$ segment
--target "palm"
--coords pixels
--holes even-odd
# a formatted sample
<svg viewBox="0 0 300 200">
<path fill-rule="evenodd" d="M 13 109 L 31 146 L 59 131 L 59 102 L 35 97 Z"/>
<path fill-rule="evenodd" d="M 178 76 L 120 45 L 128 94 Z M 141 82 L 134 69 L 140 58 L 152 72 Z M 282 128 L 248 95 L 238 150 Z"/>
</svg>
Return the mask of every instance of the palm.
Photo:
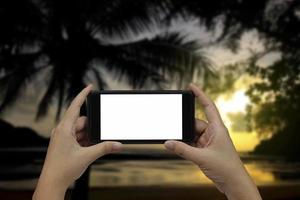
<svg viewBox="0 0 300 200">
<path fill-rule="evenodd" d="M 35 1 L 27 0 L 22 2 L 8 0 L 1 1 L 0 20 L 2 28 L 0 35 L 0 79 L 1 91 L 5 91 L 0 110 L 15 101 L 19 95 L 24 85 L 36 78 L 38 74 L 43 74 L 42 84 L 46 83 L 46 91 L 40 91 L 43 95 L 39 103 L 37 117 L 41 117 L 47 113 L 48 108 L 54 97 L 57 97 L 58 117 L 65 102 L 69 102 L 81 89 L 86 83 L 95 80 L 100 89 L 108 88 L 102 70 L 113 72 L 119 77 L 126 76 L 132 86 L 137 88 L 153 83 L 158 87 L 162 87 L 166 76 L 183 78 L 183 74 L 190 74 L 199 64 L 207 69 L 210 63 L 203 55 L 193 53 L 199 48 L 195 42 L 184 42 L 183 38 L 176 32 L 158 35 L 150 39 L 144 39 L 136 40 L 130 39 L 130 35 L 141 33 L 146 30 L 153 29 L 155 23 L 164 11 L 156 16 L 149 12 L 150 8 L 158 8 L 162 4 L 148 1 L 63 1 L 55 1 L 45 0 Z M 114 38 L 124 38 L 119 42 L 114 42 Z"/>
</svg>

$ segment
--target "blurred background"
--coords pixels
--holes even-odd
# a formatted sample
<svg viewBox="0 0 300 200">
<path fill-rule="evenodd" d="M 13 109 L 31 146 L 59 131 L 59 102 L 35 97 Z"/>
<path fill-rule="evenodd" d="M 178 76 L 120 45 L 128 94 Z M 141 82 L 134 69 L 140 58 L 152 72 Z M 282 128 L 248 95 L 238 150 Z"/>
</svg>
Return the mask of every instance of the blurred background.
<svg viewBox="0 0 300 200">
<path fill-rule="evenodd" d="M 261 191 L 263 199 L 300 199 L 300 193 L 300 45 L 300 0 L 212 0 L 208 1 L 190 0 L 63 0 L 0 0 L 0 199 L 30 199 L 40 172 L 51 131 L 74 96 L 87 84 L 92 83 L 97 90 L 123 89 L 185 89 L 188 82 L 193 82 L 201 86 L 212 98 L 218 107 L 235 145 L 246 167 Z M 165 151 L 162 145 L 127 145 L 123 153 L 106 157 L 96 162 L 70 190 L 67 197 L 71 199 L 133 199 L 137 198 L 152 199 L 225 199 L 195 165 L 171 155 Z M 196 109 L 197 117 L 204 118 L 200 108 L 197 104 Z"/>
</svg>

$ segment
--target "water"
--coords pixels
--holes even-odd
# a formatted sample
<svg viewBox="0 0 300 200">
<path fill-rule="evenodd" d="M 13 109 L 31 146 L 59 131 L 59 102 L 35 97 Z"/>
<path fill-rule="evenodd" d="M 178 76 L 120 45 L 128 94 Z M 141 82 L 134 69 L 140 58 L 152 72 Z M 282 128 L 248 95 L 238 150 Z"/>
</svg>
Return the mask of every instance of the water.
<svg viewBox="0 0 300 200">
<path fill-rule="evenodd" d="M 199 169 L 196 165 L 184 160 L 150 161 L 144 160 L 146 161 L 133 161 L 109 162 L 93 166 L 91 176 L 91 186 L 96 187 L 132 186 L 148 186 L 171 185 L 179 186 L 210 185 L 212 184 Z M 267 185 L 274 185 L 295 184 L 300 186 L 300 163 L 289 163 L 282 161 L 278 161 L 258 160 L 252 159 L 244 162 L 247 169 L 250 175 L 254 180 L 258 186 Z"/>
<path fill-rule="evenodd" d="M 100 165 L 94 165 L 92 169 L 91 178 L 91 186 L 98 187 L 123 186 L 142 186 L 169 185 L 182 186 L 207 185 L 211 185 L 212 183 L 199 169 L 197 166 L 190 162 L 182 159 L 172 160 L 154 160 L 156 159 L 151 160 L 147 160 L 115 161 L 104 162 Z M 300 162 L 287 162 L 279 157 L 257 156 L 246 153 L 240 153 L 241 157 L 250 175 L 254 180 L 256 184 L 260 186 L 271 185 L 295 184 L 300 186 Z M 154 155 L 168 158 L 171 154 L 164 150 L 162 146 L 155 146 L 153 145 L 147 149 L 148 146 L 143 145 L 139 146 L 135 145 L 135 146 L 124 149 L 129 155 L 139 154 Z M 175 154 L 174 158 L 178 158 Z"/>
<path fill-rule="evenodd" d="M 179 187 L 206 186 L 212 186 L 211 181 L 206 178 L 199 169 L 199 168 L 190 162 L 180 159 L 162 159 L 156 160 L 161 156 L 169 156 L 161 147 L 148 149 L 143 146 L 139 149 L 136 144 L 134 149 L 127 149 L 124 151 L 125 155 L 121 160 L 112 160 L 100 161 L 100 163 L 94 164 L 91 171 L 90 182 L 90 186 L 95 188 L 125 186 L 175 186 Z M 247 154 L 243 154 L 242 159 L 248 171 L 258 186 L 274 186 L 293 185 L 299 186 L 300 192 L 300 163 L 295 162 L 290 163 L 275 157 L 270 157 L 250 156 Z M 0 176 L 0 189 L 32 189 L 36 186 L 37 178 L 41 169 L 41 165 L 33 164 L 29 164 L 15 167 L 10 167 L 0 166 L 2 175 L 11 170 L 14 174 L 20 171 L 27 174 L 23 180 L 5 180 Z M 153 156 L 145 160 L 137 160 L 132 156 L 138 154 L 143 155 L 147 154 Z"/>
</svg>

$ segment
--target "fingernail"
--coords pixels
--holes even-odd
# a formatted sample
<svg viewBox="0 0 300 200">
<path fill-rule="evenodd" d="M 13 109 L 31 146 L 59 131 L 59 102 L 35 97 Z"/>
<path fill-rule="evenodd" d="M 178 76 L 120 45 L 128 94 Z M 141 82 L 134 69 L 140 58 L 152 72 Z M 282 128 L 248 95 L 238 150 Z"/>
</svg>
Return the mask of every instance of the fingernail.
<svg viewBox="0 0 300 200">
<path fill-rule="evenodd" d="M 174 142 L 170 141 L 166 141 L 165 143 L 165 147 L 170 150 L 173 150 L 174 148 Z"/>
<path fill-rule="evenodd" d="M 122 148 L 122 144 L 118 142 L 114 142 L 112 145 L 112 150 L 113 152 L 117 152 L 121 150 Z"/>
</svg>

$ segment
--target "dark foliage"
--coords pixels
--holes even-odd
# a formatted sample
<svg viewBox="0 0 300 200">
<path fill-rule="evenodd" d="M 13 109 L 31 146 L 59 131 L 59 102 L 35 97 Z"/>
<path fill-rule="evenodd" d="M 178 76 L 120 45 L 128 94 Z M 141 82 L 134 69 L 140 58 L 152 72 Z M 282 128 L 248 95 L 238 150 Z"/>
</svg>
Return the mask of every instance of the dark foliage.
<svg viewBox="0 0 300 200">
<path fill-rule="evenodd" d="M 144 38 L 136 40 L 128 38 L 146 31 L 150 31 L 163 22 L 162 16 L 167 10 L 161 1 L 121 1 L 117 0 L 109 1 L 77 0 L 73 1 L 27 0 L 20 2 L 16 0 L 5 0 L 0 2 L 0 23 L 1 27 L 0 40 L 0 90 L 3 97 L 0 108 L 2 110 L 16 101 L 25 85 L 35 79 L 36 75 L 43 72 L 48 74 L 42 84 L 46 84 L 46 90 L 40 102 L 37 116 L 38 118 L 45 115 L 51 102 L 56 98 L 58 107 L 57 118 L 60 116 L 60 112 L 65 102 L 69 102 L 84 86 L 89 72 L 93 74 L 101 90 L 108 87 L 101 72 L 101 68 L 114 72 L 119 77 L 126 76 L 133 88 L 139 88 L 149 83 L 161 88 L 167 77 L 176 77 L 183 80 L 185 75 L 192 74 L 195 67 L 209 68 L 210 64 L 206 57 L 194 52 L 200 47 L 196 42 L 186 40 L 176 32 L 161 34 L 151 38 Z M 122 39 L 120 43 L 113 42 L 117 37 Z"/>
<path fill-rule="evenodd" d="M 288 1 L 245 0 L 201 1 L 182 1 L 173 1 L 173 8 L 169 16 L 183 12 L 187 15 L 193 15 L 201 19 L 199 22 L 213 31 L 217 23 L 221 21 L 223 26 L 221 36 L 215 41 L 225 45 L 235 52 L 239 49 L 239 40 L 244 33 L 248 31 L 257 31 L 258 34 L 266 49 L 264 53 L 254 54 L 249 63 L 248 70 L 249 73 L 262 79 L 261 83 L 255 84 L 251 87 L 248 93 L 252 100 L 253 105 L 256 109 L 250 109 L 250 113 L 254 119 L 252 124 L 261 134 L 270 133 L 275 136 L 258 146 L 255 152 L 262 153 L 287 156 L 299 159 L 300 151 L 299 147 L 300 143 L 298 130 L 300 122 L 299 120 L 300 104 L 300 1 L 296 0 Z M 258 60 L 270 52 L 278 52 L 282 55 L 279 60 L 265 68 L 262 68 L 257 65 Z"/>
</svg>

